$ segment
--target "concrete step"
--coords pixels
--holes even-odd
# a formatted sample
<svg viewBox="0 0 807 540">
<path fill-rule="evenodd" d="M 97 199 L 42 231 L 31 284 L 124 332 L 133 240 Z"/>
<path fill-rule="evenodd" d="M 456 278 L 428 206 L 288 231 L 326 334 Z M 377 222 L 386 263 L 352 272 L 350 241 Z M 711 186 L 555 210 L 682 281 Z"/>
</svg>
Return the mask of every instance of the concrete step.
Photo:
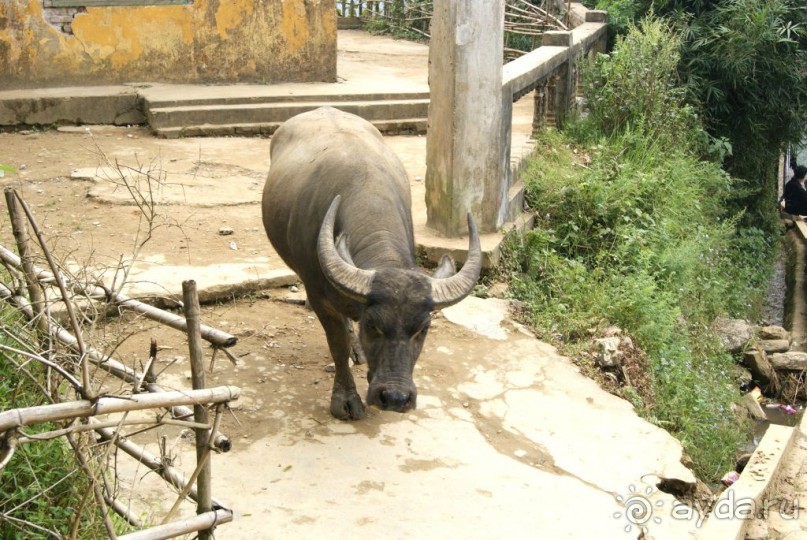
<svg viewBox="0 0 807 540">
<path fill-rule="evenodd" d="M 147 94 L 145 101 L 147 108 L 154 109 L 185 106 L 258 104 L 262 103 L 269 104 L 316 102 L 326 102 L 333 104 L 345 102 L 368 101 L 396 101 L 429 99 L 429 92 L 380 92 L 364 94 L 353 94 L 321 93 L 312 92 L 307 94 L 297 93 L 282 94 L 272 93 L 261 93 L 258 89 L 252 92 L 242 95 L 210 93 L 197 95 L 187 95 L 175 98 L 156 97 L 152 94 Z"/>
<path fill-rule="evenodd" d="M 384 133 L 425 133 L 428 114 L 429 98 L 409 99 L 366 100 L 366 95 L 364 100 L 332 100 L 291 102 L 287 101 L 224 102 L 155 107 L 152 103 L 147 104 L 147 121 L 156 135 L 170 138 L 184 136 L 270 134 L 282 123 L 295 115 L 324 106 L 332 106 L 360 116 L 373 123 Z"/>
<path fill-rule="evenodd" d="M 284 122 L 213 124 L 207 123 L 195 125 L 173 126 L 153 129 L 154 134 L 159 137 L 170 139 L 186 137 L 227 136 L 242 136 L 271 135 Z M 386 120 L 372 120 L 373 125 L 383 133 L 387 135 L 401 135 L 422 134 L 426 132 L 427 124 L 427 118 L 413 118 Z"/>
</svg>

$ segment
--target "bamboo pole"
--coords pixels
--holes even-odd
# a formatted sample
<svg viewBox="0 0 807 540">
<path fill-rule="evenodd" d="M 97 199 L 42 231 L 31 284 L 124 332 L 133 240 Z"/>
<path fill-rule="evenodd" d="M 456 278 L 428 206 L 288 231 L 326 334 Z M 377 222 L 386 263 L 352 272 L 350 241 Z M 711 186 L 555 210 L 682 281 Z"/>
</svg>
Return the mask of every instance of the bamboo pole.
<svg viewBox="0 0 807 540">
<path fill-rule="evenodd" d="M 47 322 L 45 318 L 45 300 L 44 293 L 34 271 L 33 259 L 28 248 L 28 238 L 26 222 L 20 213 L 15 190 L 10 187 L 6 187 L 4 193 L 11 222 L 12 230 L 20 257 L 21 264 L 34 314 L 34 319 L 37 329 L 42 333 L 47 333 Z"/>
<path fill-rule="evenodd" d="M 133 383 L 144 380 L 149 380 L 149 378 L 114 359 L 105 355 L 94 349 L 90 349 L 86 351 L 89 361 L 126 382 Z M 12 302 L 30 319 L 33 315 L 32 308 L 25 298 L 14 296 L 11 290 L 0 282 L 0 299 Z M 75 337 L 62 327 L 48 318 L 51 335 L 72 349 L 77 350 Z M 175 419 L 184 419 L 189 418 L 194 414 L 191 409 L 183 405 L 174 405 L 168 409 Z M 227 453 L 232 447 L 231 441 L 225 434 L 217 433 L 214 439 L 213 447 Z M 147 391 L 153 393 L 168 391 L 156 383 L 147 382 L 142 387 Z"/>
<path fill-rule="evenodd" d="M 187 328 L 185 318 L 131 298 L 122 294 L 109 291 L 103 287 L 95 285 L 72 283 L 74 287 L 91 298 L 102 298 L 118 306 L 134 311 L 177 330 L 187 332 Z M 217 329 L 204 325 L 200 325 L 202 336 L 205 340 L 218 347 L 225 348 L 231 347 L 237 343 L 237 337 Z M 22 263 L 20 257 L 3 246 L 0 246 L 0 260 L 15 268 L 22 269 Z M 55 274 L 34 266 L 33 270 L 40 282 L 50 282 L 56 279 Z"/>
<path fill-rule="evenodd" d="M 192 279 L 182 282 L 184 311 L 187 322 L 187 328 L 192 384 L 193 389 L 197 391 L 204 389 L 205 385 L 204 355 L 202 349 L 199 317 L 200 313 L 196 284 Z M 212 510 L 212 471 L 211 464 L 208 458 L 210 450 L 208 444 L 211 434 L 210 429 L 195 429 L 196 451 L 199 473 L 196 485 L 199 497 L 197 501 L 197 514 L 205 514 Z M 194 422 L 206 425 L 209 421 L 207 407 L 203 404 L 194 404 Z M 199 540 L 209 540 L 213 529 L 199 531 Z"/>
<path fill-rule="evenodd" d="M 100 397 L 93 401 L 83 400 L 8 410 L 0 413 L 0 433 L 12 429 L 44 422 L 53 422 L 73 418 L 78 418 L 153 408 L 168 407 L 172 405 L 186 405 L 202 403 L 219 403 L 237 399 L 240 395 L 240 389 L 233 386 L 222 386 L 209 389 L 140 394 L 124 397 Z"/>
<path fill-rule="evenodd" d="M 118 537 L 119 540 L 164 540 L 176 537 L 181 535 L 213 528 L 218 525 L 232 521 L 233 515 L 231 510 L 223 509 L 219 509 L 189 518 Z"/>
</svg>

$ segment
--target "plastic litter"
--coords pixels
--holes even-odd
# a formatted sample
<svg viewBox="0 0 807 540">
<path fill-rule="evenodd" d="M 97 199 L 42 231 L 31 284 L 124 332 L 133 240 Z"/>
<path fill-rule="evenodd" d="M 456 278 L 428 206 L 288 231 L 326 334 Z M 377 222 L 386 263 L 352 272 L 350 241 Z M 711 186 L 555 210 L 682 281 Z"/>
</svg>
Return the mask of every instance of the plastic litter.
<svg viewBox="0 0 807 540">
<path fill-rule="evenodd" d="M 730 471 L 724 475 L 721 479 L 722 484 L 727 487 L 738 481 L 741 475 L 735 471 Z"/>
</svg>

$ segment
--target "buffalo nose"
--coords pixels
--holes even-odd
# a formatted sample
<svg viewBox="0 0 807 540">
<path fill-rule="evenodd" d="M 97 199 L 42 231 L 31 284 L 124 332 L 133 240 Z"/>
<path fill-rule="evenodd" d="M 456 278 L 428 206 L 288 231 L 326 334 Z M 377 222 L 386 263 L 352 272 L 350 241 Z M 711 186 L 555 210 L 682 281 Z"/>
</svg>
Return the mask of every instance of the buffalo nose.
<svg viewBox="0 0 807 540">
<path fill-rule="evenodd" d="M 380 392 L 379 399 L 382 409 L 402 412 L 413 408 L 413 396 L 411 392 L 404 392 L 394 389 L 384 389 Z"/>
</svg>

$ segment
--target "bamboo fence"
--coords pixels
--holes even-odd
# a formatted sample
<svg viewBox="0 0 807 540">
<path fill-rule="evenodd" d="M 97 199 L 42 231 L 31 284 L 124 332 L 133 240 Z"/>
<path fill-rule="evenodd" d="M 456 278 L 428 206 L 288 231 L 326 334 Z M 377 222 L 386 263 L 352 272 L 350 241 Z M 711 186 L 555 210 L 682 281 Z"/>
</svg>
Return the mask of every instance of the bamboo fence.
<svg viewBox="0 0 807 540">
<path fill-rule="evenodd" d="M 505 0 L 504 32 L 504 51 L 506 60 L 511 60 L 531 51 L 541 45 L 541 37 L 546 31 L 561 30 L 568 30 L 569 24 L 567 16 L 570 9 L 567 1 L 559 2 L 555 0 Z M 382 23 L 387 29 L 412 33 L 426 39 L 430 38 L 429 24 L 434 10 L 432 0 L 337 0 L 336 4 L 338 16 L 345 18 L 361 19 L 365 23 Z"/>
<path fill-rule="evenodd" d="M 211 539 L 214 527 L 232 520 L 233 512 L 212 498 L 210 453 L 230 451 L 230 439 L 219 431 L 223 405 L 239 397 L 240 390 L 232 386 L 205 388 L 203 340 L 208 341 L 216 351 L 221 350 L 234 362 L 236 358 L 225 350 L 236 343 L 236 337 L 200 323 L 198 295 L 194 281 L 183 281 L 184 317 L 151 306 L 94 283 L 84 283 L 68 278 L 55 262 L 29 208 L 15 190 L 6 187 L 5 196 L 19 255 L 0 245 L 0 263 L 5 266 L 15 283 L 0 283 L 0 298 L 20 310 L 32 323 L 31 327 L 44 345 L 58 343 L 77 356 L 73 359 L 54 357 L 52 346 L 48 355 L 26 352 L 0 343 L 0 352 L 24 354 L 26 358 L 40 363 L 63 380 L 76 398 L 39 406 L 0 411 L 0 474 L 13 457 L 18 446 L 63 436 L 73 449 L 80 468 L 89 478 L 95 499 L 110 538 L 145 540 L 167 539 L 195 532 L 201 540 Z M 114 307 L 133 311 L 187 334 L 191 361 L 192 390 L 168 390 L 158 385 L 152 369 L 157 352 L 156 343 L 152 340 L 148 364 L 140 372 L 90 346 L 85 340 L 74 305 L 75 297 L 103 301 Z M 117 499 L 104 470 L 98 473 L 92 460 L 97 457 L 78 441 L 77 434 L 92 430 L 103 443 L 132 457 L 159 475 L 178 492 L 176 503 L 159 525 L 144 529 L 137 518 Z M 195 433 L 197 464 L 189 478 L 163 459 L 128 439 L 124 427 L 144 424 L 149 428 L 166 425 L 175 425 L 191 428 Z M 90 364 L 110 373 L 130 385 L 125 395 L 103 395 L 94 387 Z M 109 509 L 118 513 L 128 522 L 143 530 L 118 537 L 109 518 Z M 68 314 L 69 330 L 50 317 L 50 303 L 62 302 Z M 197 502 L 196 517 L 180 519 L 173 516 L 186 498 Z M 28 231 L 29 224 L 40 250 L 50 269 L 36 267 Z M 45 433 L 27 434 L 22 428 L 42 423 L 54 423 L 62 427 Z M 127 417 L 129 412 L 167 409 L 171 415 L 155 414 L 149 419 Z M 118 414 L 115 420 L 99 420 L 100 415 Z M 212 421 L 207 411 L 210 405 L 216 406 Z"/>
</svg>

